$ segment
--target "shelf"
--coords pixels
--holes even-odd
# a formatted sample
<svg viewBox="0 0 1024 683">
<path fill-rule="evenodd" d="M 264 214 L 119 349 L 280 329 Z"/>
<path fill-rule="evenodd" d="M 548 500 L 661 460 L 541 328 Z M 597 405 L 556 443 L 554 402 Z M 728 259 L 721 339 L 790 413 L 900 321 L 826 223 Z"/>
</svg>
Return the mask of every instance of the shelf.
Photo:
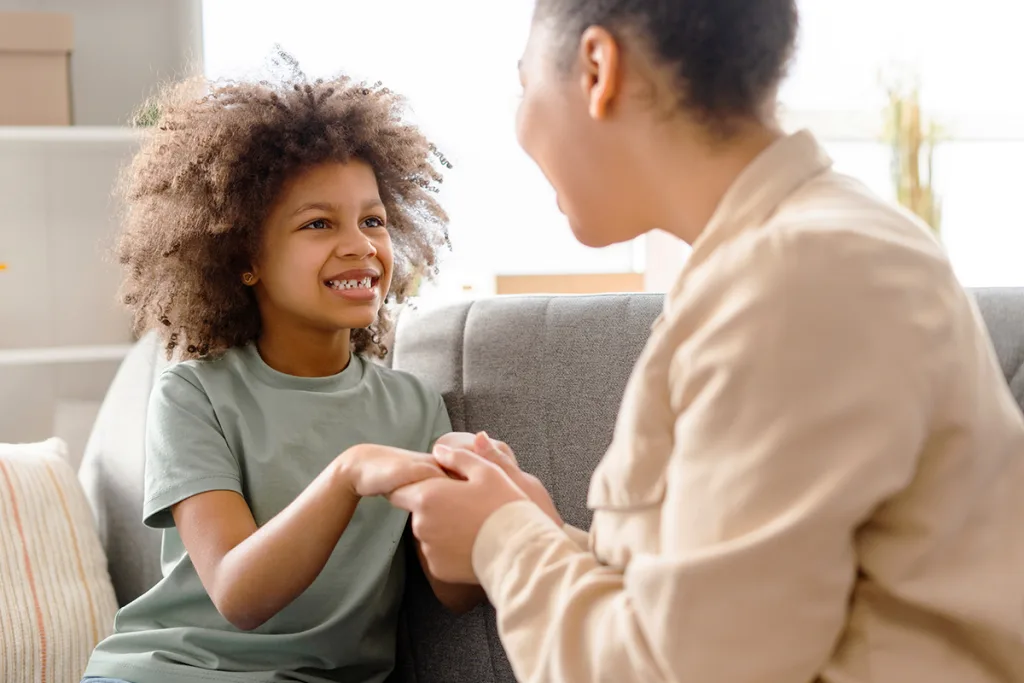
<svg viewBox="0 0 1024 683">
<path fill-rule="evenodd" d="M 48 126 L 44 127 L 18 126 L 0 126 L 0 142 L 29 143 L 88 143 L 135 142 L 140 136 L 143 130 L 129 127 L 71 126 Z"/>
<path fill-rule="evenodd" d="M 133 347 L 133 344 L 118 344 L 114 345 L 78 346 L 40 348 L 8 349 L 0 349 L 0 367 L 11 366 L 21 366 L 44 365 L 121 361 Z"/>
</svg>

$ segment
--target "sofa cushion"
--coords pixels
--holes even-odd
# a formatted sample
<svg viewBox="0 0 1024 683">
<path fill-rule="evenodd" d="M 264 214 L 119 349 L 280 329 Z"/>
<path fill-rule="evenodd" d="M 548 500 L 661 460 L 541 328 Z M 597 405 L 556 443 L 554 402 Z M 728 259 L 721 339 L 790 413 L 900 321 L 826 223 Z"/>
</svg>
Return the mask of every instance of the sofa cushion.
<svg viewBox="0 0 1024 683">
<path fill-rule="evenodd" d="M 0 681 L 78 681 L 94 646 L 110 632 L 117 606 L 105 559 L 84 494 L 68 461 L 65 442 L 55 438 L 36 444 L 0 444 Z"/>
</svg>

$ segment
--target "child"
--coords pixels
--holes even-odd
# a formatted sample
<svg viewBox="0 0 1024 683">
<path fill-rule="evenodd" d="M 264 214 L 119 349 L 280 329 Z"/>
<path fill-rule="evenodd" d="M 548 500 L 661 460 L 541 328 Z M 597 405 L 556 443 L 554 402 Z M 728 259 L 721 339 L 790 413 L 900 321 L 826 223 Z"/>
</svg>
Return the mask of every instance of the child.
<svg viewBox="0 0 1024 683">
<path fill-rule="evenodd" d="M 127 272 L 123 295 L 139 330 L 160 329 L 169 355 L 182 359 L 159 377 L 150 400 L 146 439 L 145 524 L 162 530 L 162 581 L 118 613 L 113 634 L 95 649 L 85 676 L 146 683 L 304 681 L 382 682 L 394 665 L 396 626 L 405 573 L 403 536 L 408 516 L 381 497 L 402 485 L 445 474 L 426 453 L 451 428 L 442 398 L 410 375 L 384 368 L 366 358 L 383 355 L 389 324 L 385 300 L 403 301 L 415 271 L 434 267 L 436 252 L 447 241 L 447 217 L 432 194 L 442 179 L 432 165 L 434 149 L 416 128 L 402 121 L 402 100 L 385 88 L 338 79 L 309 82 L 297 72 L 279 82 L 179 85 L 158 101 L 159 118 L 128 171 L 124 190 L 127 212 L 119 253 Z M 453 609 L 469 608 L 480 596 L 478 589 L 439 583 L 427 574 L 440 600 Z"/>
</svg>

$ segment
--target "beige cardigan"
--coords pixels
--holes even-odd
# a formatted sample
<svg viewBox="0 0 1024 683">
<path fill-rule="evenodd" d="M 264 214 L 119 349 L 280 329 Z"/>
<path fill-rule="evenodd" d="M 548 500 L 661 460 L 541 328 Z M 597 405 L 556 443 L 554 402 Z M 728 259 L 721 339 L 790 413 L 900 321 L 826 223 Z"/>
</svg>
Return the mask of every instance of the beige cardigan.
<svg viewBox="0 0 1024 683">
<path fill-rule="evenodd" d="M 939 245 L 920 224 L 874 197 L 858 183 L 831 170 L 831 162 L 809 134 L 800 133 L 773 144 L 732 186 L 683 269 L 627 386 L 611 446 L 590 482 L 589 505 L 595 512 L 590 533 L 556 526 L 532 503 L 515 503 L 498 510 L 485 524 L 474 545 L 474 568 L 497 611 L 500 635 L 518 679 L 531 683 L 807 683 L 985 683 L 1024 681 L 1024 423 L 1004 379 L 982 322 Z"/>
</svg>

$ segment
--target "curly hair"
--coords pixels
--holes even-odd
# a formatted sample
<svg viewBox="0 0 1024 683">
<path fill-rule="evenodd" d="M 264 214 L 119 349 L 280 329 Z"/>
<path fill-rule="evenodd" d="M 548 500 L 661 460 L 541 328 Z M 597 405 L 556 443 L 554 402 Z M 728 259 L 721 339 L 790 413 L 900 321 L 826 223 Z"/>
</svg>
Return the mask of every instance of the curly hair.
<svg viewBox="0 0 1024 683">
<path fill-rule="evenodd" d="M 374 168 L 396 254 L 390 301 L 404 302 L 417 275 L 434 276 L 439 249 L 448 246 L 447 215 L 434 197 L 442 180 L 439 168 L 452 166 L 417 128 L 404 120 L 405 100 L 380 84 L 361 83 L 344 76 L 310 82 L 287 55 L 279 55 L 292 70 L 274 81 L 242 82 L 194 79 L 172 86 L 144 107 L 156 118 L 135 157 L 126 168 L 119 189 L 125 212 L 117 254 L 126 271 L 120 298 L 131 311 L 137 335 L 154 328 L 161 331 L 168 358 L 211 358 L 256 339 L 262 326 L 253 291 L 240 278 L 258 255 L 263 221 L 284 183 L 299 171 L 322 162 L 360 159 Z M 387 352 L 382 341 L 392 326 L 386 303 L 370 328 L 352 331 L 352 351 L 383 357 Z"/>
</svg>

